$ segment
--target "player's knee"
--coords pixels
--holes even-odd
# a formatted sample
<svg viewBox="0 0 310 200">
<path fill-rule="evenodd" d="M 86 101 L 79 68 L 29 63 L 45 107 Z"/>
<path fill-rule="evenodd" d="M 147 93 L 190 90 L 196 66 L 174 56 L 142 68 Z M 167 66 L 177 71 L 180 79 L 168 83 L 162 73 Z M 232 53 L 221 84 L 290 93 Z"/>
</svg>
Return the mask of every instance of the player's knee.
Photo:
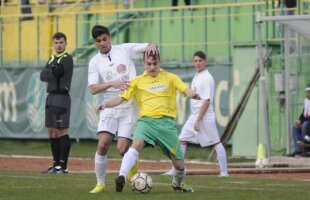
<svg viewBox="0 0 310 200">
<path fill-rule="evenodd" d="M 124 146 L 126 145 L 122 146 L 119 146 L 117 147 L 118 151 L 119 152 L 121 156 L 125 156 L 124 155 L 127 151 L 128 150 L 128 146 Z"/>
<path fill-rule="evenodd" d="M 98 142 L 97 152 L 101 155 L 105 155 L 107 153 L 109 146 L 108 144 L 104 142 L 100 142 L 99 144 Z"/>
<path fill-rule="evenodd" d="M 185 167 L 184 162 L 183 160 L 177 160 L 179 161 L 174 161 L 173 164 L 175 169 L 179 171 L 183 171 Z"/>
</svg>

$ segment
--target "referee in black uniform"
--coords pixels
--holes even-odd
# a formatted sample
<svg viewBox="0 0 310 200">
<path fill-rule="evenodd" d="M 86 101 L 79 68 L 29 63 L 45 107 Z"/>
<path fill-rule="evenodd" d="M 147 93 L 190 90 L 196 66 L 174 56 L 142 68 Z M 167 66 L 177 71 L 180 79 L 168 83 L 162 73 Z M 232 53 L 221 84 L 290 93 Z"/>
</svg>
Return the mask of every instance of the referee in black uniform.
<svg viewBox="0 0 310 200">
<path fill-rule="evenodd" d="M 48 130 L 53 158 L 53 165 L 42 173 L 51 173 L 64 174 L 68 173 L 67 165 L 70 149 L 70 140 L 68 132 L 70 117 L 71 100 L 69 94 L 73 71 L 73 58 L 66 51 L 67 42 L 65 33 L 58 32 L 53 35 L 53 46 L 56 54 L 51 56 L 44 69 L 41 70 L 40 77 L 41 81 L 47 82 L 47 95 L 45 111 L 45 125 L 48 129 Z"/>
</svg>

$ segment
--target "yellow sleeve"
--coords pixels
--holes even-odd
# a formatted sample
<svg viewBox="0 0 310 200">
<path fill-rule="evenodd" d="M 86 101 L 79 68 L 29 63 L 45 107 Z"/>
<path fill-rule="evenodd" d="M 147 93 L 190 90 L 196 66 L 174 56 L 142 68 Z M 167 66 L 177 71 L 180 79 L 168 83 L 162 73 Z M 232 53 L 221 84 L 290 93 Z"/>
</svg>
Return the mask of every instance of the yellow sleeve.
<svg viewBox="0 0 310 200">
<path fill-rule="evenodd" d="M 179 91 L 185 96 L 187 95 L 183 92 L 189 87 L 176 75 L 174 74 L 172 75 L 173 79 L 174 80 L 172 80 L 174 84 L 178 91 Z"/>
<path fill-rule="evenodd" d="M 127 100 L 128 100 L 134 95 L 135 91 L 135 88 L 134 90 L 136 83 L 135 79 L 131 80 L 133 81 L 130 81 L 129 87 L 121 93 L 120 92 L 119 97 L 121 97 Z"/>
</svg>

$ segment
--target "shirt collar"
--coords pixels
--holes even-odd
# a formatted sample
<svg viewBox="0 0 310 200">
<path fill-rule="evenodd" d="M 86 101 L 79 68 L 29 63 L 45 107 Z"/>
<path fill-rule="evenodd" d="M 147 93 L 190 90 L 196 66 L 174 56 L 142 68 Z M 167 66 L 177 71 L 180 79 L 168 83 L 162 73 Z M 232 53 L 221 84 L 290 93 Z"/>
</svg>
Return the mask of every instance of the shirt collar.
<svg viewBox="0 0 310 200">
<path fill-rule="evenodd" d="M 146 71 L 144 71 L 143 76 L 149 76 Z M 158 74 L 164 71 L 164 70 L 160 68 L 159 71 L 159 73 Z"/>
</svg>

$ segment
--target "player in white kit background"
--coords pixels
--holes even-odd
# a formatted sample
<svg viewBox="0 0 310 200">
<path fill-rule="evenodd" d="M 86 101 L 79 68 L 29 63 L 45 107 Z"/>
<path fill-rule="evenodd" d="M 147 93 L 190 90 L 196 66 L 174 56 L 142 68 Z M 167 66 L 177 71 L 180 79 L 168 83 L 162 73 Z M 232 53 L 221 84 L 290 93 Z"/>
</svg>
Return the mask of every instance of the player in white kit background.
<svg viewBox="0 0 310 200">
<path fill-rule="evenodd" d="M 111 36 L 108 28 L 100 25 L 97 25 L 92 28 L 92 36 L 99 51 L 89 62 L 88 75 L 88 85 L 90 92 L 94 95 L 102 93 L 105 102 L 106 101 L 118 95 L 128 86 L 130 80 L 136 77 L 136 71 L 133 59 L 142 58 L 143 52 L 150 52 L 157 53 L 157 45 L 150 43 L 127 43 L 119 45 L 111 45 Z M 97 130 L 98 136 L 98 145 L 95 157 L 95 171 L 97 180 L 97 184 L 89 193 L 97 193 L 104 192 L 105 188 L 105 180 L 107 165 L 107 153 L 110 145 L 115 137 L 117 137 L 117 148 L 122 157 L 126 152 L 130 145 L 133 132 L 138 116 L 138 109 L 135 101 L 131 100 L 123 103 L 116 107 L 106 109 L 100 112 L 100 117 Z M 129 179 L 137 170 L 137 165 L 132 168 L 132 174 L 128 175 Z"/>
<path fill-rule="evenodd" d="M 213 106 L 214 98 L 215 83 L 213 78 L 207 69 L 206 65 L 207 61 L 205 53 L 201 51 L 196 51 L 193 56 L 193 62 L 196 72 L 191 84 L 191 89 L 197 92 L 201 96 L 201 100 L 190 100 L 190 115 L 186 122 L 182 128 L 179 138 L 184 156 L 185 158 L 187 143 L 199 144 L 202 147 L 212 146 L 215 148 L 220 169 L 220 177 L 228 177 L 227 166 L 227 158 L 225 149 L 220 140 L 219 134 L 216 125 L 216 121 L 215 114 Z M 171 175 L 171 170 L 167 172 L 166 171 L 165 175 Z"/>
</svg>

